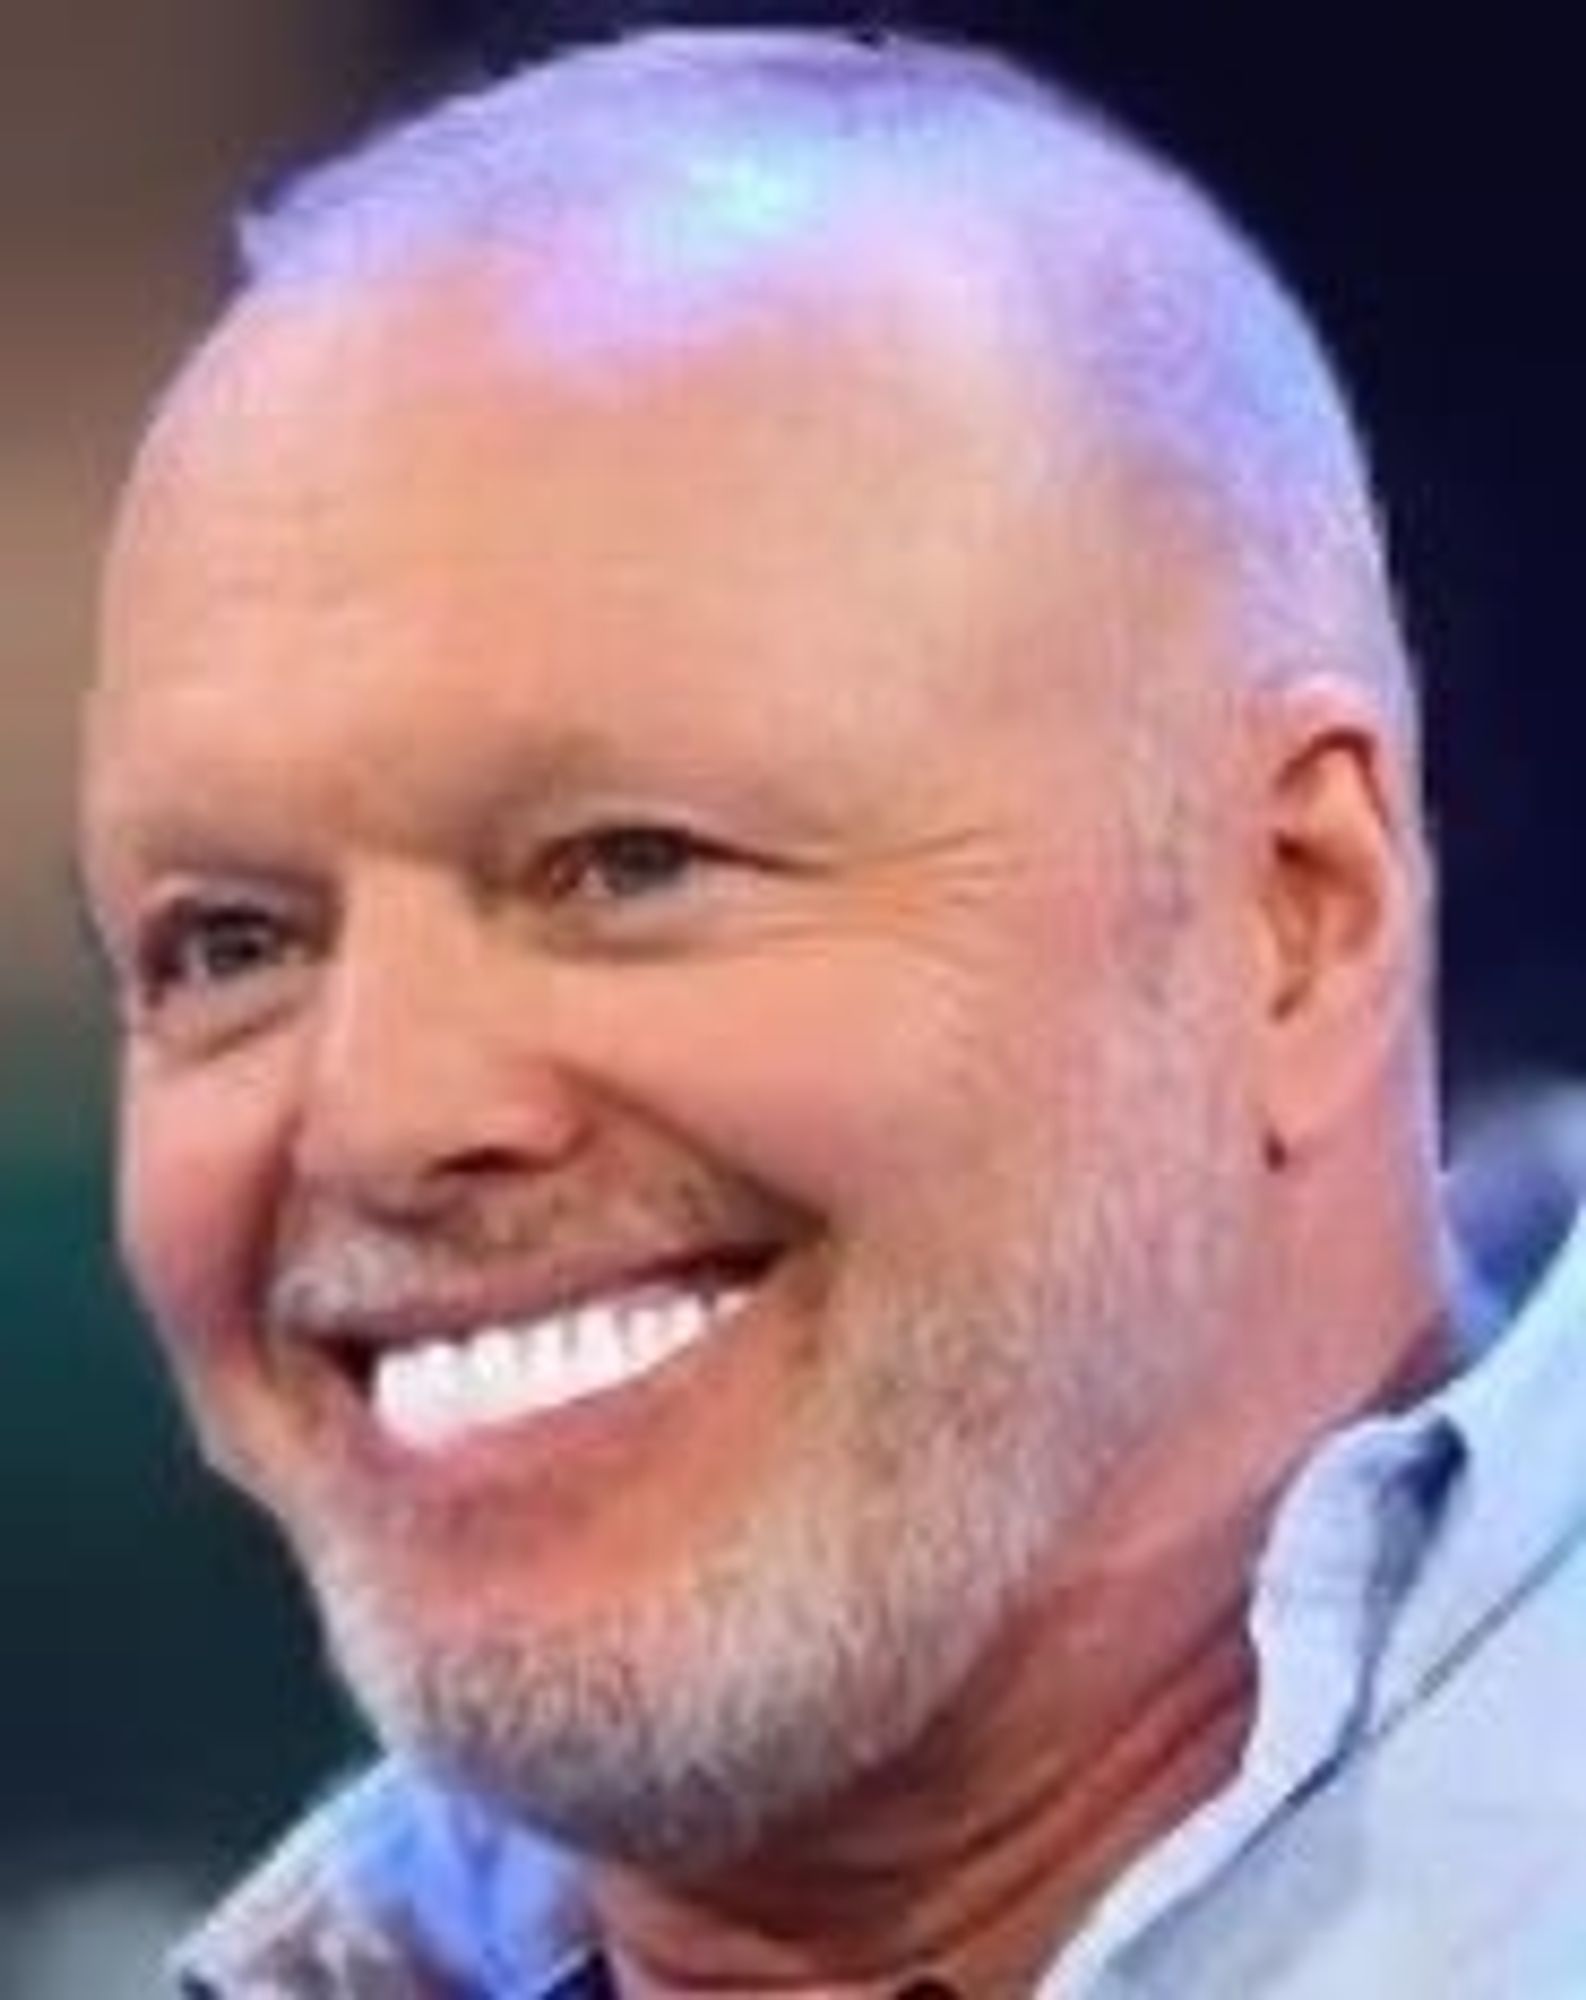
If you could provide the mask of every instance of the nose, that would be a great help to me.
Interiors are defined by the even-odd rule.
[[[315,1001],[304,1053],[292,1147],[294,1175],[302,1192],[385,1217],[421,1219],[486,1183],[545,1173],[573,1157],[587,1137],[591,1109],[588,1090],[556,1047],[544,969],[492,931],[487,916],[435,883],[385,885],[346,905]]]

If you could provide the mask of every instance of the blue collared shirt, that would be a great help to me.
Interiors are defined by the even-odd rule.
[[[1254,1582],[1249,1616],[1257,1673],[1254,1716],[1236,1776],[1124,1872],[1038,1985],[1042,2000],[1586,2000],[1586,1605],[1586,1223],[1581,1223],[1503,1339],[1427,1402],[1404,1415],[1368,1418],[1329,1438],[1307,1461],[1279,1504]],[[467,2000],[601,2000],[607,1992],[573,1864],[549,1847],[387,1765],[321,1813],[183,1954],[192,1992],[239,2000],[372,1994]]]

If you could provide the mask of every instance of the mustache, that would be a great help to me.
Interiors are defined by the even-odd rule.
[[[383,1315],[467,1298],[504,1280],[538,1290],[566,1289],[614,1273],[635,1272],[704,1256],[780,1250],[811,1232],[810,1213],[739,1178],[698,1172],[624,1190],[545,1190],[531,1199],[474,1198],[424,1218],[370,1215],[323,1207],[296,1218],[271,1251],[262,1286],[262,1315],[267,1332],[304,1331],[331,1336]]]

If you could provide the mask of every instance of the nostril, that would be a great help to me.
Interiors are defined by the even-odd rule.
[[[436,1161],[432,1171],[441,1175],[454,1175],[460,1178],[479,1179],[508,1176],[521,1171],[524,1165],[524,1158],[507,1144],[493,1143],[463,1147],[449,1155]]]

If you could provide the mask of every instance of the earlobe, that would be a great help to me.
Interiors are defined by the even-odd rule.
[[[1346,685],[1316,684],[1285,693],[1275,705],[1265,764],[1265,818],[1261,842],[1258,908],[1266,1155],[1278,1167],[1303,1152],[1379,1074],[1388,1045],[1401,1022],[1414,964],[1415,847],[1405,786],[1385,723],[1362,692]]]

